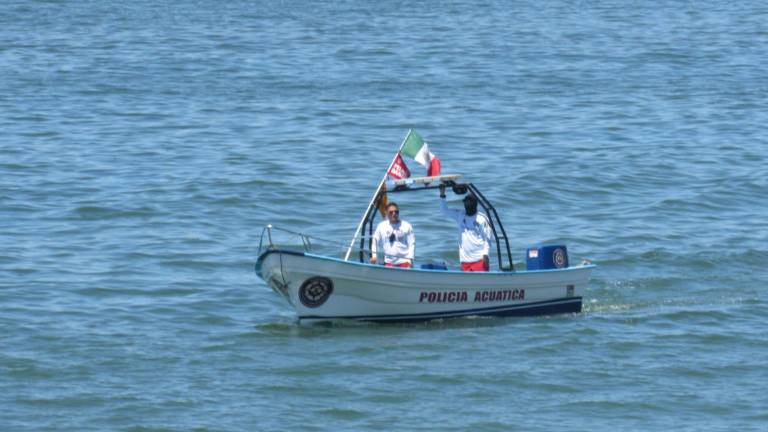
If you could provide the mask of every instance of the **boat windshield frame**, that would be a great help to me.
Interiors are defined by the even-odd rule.
[[[410,192],[421,192],[435,189],[439,189],[440,185],[444,185],[452,190],[455,195],[465,195],[472,192],[488,218],[494,240],[499,271],[506,272],[514,271],[514,266],[509,241],[502,223],[495,208],[472,182],[460,182],[450,179],[440,181],[439,184],[419,184],[412,187],[408,184],[399,185],[392,188],[383,188],[379,191],[364,217],[361,232],[365,234],[366,230],[368,235],[361,235],[359,245],[359,262],[366,263],[366,252],[372,250],[373,234],[380,201],[388,194]]]

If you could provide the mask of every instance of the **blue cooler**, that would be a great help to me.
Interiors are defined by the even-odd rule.
[[[429,263],[421,264],[420,268],[422,269],[437,270],[447,270],[447,266],[445,262],[431,262],[433,263]]]
[[[566,268],[569,266],[567,249],[565,245],[539,245],[527,249],[526,258],[526,266],[527,270],[541,270]]]

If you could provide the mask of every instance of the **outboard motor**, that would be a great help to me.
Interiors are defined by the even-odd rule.
[[[567,268],[569,265],[567,249],[565,245],[538,245],[527,249],[526,258],[526,266],[527,270],[537,270],[556,269]]]

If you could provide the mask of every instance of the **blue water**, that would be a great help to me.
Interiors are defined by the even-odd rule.
[[[49,431],[519,430],[768,431],[767,263],[768,259],[768,9],[763,2],[505,2],[499,1],[405,2],[0,1],[0,431]],[[492,200],[505,223],[518,262],[526,246],[541,242],[567,242],[573,262],[586,257],[599,265],[587,289],[582,314],[520,319],[457,319],[413,325],[299,325],[291,308],[253,274],[260,229],[267,223],[348,242],[377,182],[409,127],[417,129],[443,161],[443,171],[463,173]],[[418,258],[457,262],[453,226],[436,215],[436,197],[404,197],[402,217],[415,225]]]

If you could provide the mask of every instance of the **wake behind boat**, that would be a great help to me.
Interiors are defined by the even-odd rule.
[[[594,266],[587,262],[570,267],[566,245],[540,245],[526,250],[526,270],[515,270],[506,231],[494,207],[473,183],[459,182],[461,175],[440,175],[412,178],[391,178],[395,164],[401,164],[400,152],[415,132],[411,131],[402,145],[369,205],[349,247],[336,256],[320,253],[318,244],[333,243],[268,225],[262,232],[255,269],[257,274],[276,292],[285,298],[295,309],[300,320],[329,320],[344,319],[385,322],[396,321],[415,321],[464,316],[517,316],[581,312],[582,295]],[[457,195],[473,194],[487,216],[492,234],[493,254],[497,268],[490,271],[466,272],[450,269],[441,264],[423,263],[417,268],[388,267],[370,263],[374,224],[378,208],[387,201],[387,194],[434,190],[442,186]],[[278,234],[296,236],[301,242],[299,247],[287,247],[274,240]],[[356,260],[352,261],[350,255],[359,233]]]

